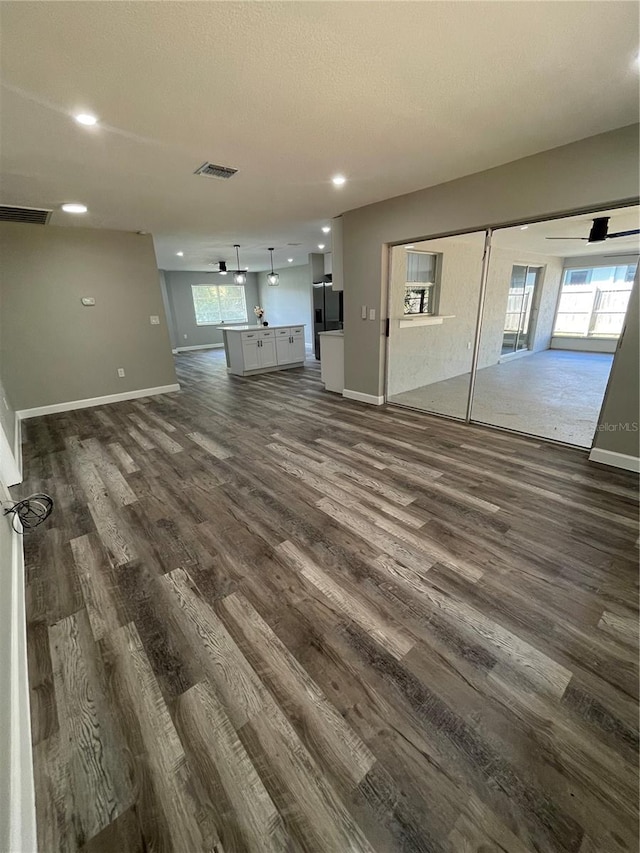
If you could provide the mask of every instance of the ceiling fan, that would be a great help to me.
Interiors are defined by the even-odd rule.
[[[625,237],[640,234],[640,229],[622,231],[613,233],[608,233],[608,225],[610,217],[599,217],[593,219],[593,223],[590,231],[588,237],[545,237],[549,240],[581,240],[590,243],[599,243],[609,239]]]

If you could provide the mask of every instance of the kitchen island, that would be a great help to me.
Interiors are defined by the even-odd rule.
[[[234,375],[245,376],[303,366],[305,357],[304,324],[293,326],[276,326],[248,325],[230,326],[222,325],[216,328],[222,331],[227,365],[227,370]]]

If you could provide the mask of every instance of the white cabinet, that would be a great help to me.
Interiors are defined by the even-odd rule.
[[[305,357],[304,326],[276,329],[277,365],[286,365],[303,362]]]
[[[245,375],[282,368],[298,366],[304,364],[305,354],[304,325],[292,327],[271,327],[267,329],[258,327],[222,328],[229,372],[238,375]]]
[[[243,362],[245,371],[254,370],[276,366],[277,364],[275,335],[274,331],[257,331],[253,332],[241,332]]]
[[[321,370],[321,378],[325,385],[326,390],[341,394],[344,389],[344,336],[342,331],[320,332]]]

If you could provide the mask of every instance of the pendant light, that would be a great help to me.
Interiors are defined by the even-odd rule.
[[[276,272],[274,272],[273,265],[273,248],[269,248],[271,263],[271,272],[267,276],[269,286],[279,286],[279,274]]]
[[[233,244],[236,251],[237,263],[237,268],[234,274],[234,283],[238,285],[244,285],[246,282],[246,273],[240,269],[239,252],[240,244]]]

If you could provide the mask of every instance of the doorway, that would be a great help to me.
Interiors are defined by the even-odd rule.
[[[541,267],[514,265],[512,269],[503,334],[502,349],[502,358],[531,349],[530,341],[541,272]]]
[[[638,205],[491,230],[412,242],[390,248],[386,398],[388,402],[442,416],[478,423],[585,448],[591,448],[631,292],[637,273],[640,248],[638,229]],[[603,232],[594,228],[594,221],[608,223]]]

